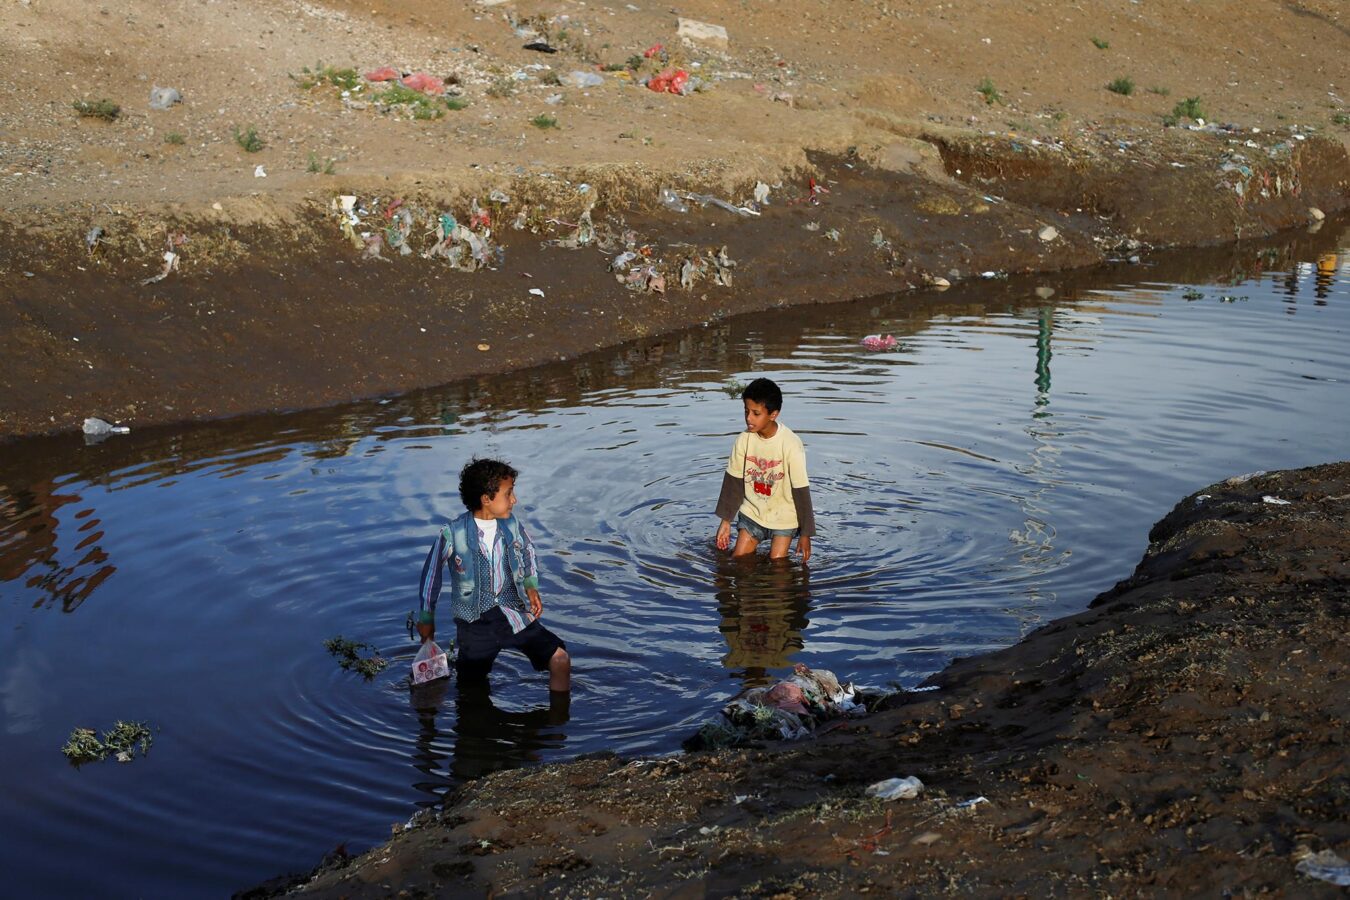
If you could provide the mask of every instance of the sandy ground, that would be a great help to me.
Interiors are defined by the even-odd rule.
[[[929,681],[937,691],[895,696],[890,708],[813,741],[655,759],[627,759],[601,754],[566,764],[497,773],[463,787],[449,802],[361,857],[330,860],[303,888],[311,896],[687,897],[934,896],[1342,896],[1342,890],[1298,871],[1310,853],[1350,854],[1345,758],[1347,614],[1350,597],[1350,462],[1233,479],[1187,497],[1150,532],[1150,546],[1135,572],[1078,614],[1050,623],[1007,650],[956,662]],[[917,799],[886,802],[865,796],[863,788],[884,778],[916,775],[926,787]]]
[[[1350,33],[1343,3],[1039,3],[998,5],[790,0],[772,4],[697,3],[674,10],[637,3],[224,0],[91,5],[68,0],[16,0],[0,15],[0,355],[0,437],[69,430],[90,414],[136,426],[342,402],[552,359],[733,313],[959,282],[983,271],[1033,272],[1084,266],[1162,246],[1220,243],[1310,225],[1350,203],[1345,65]],[[382,103],[383,87],[359,79],[347,93],[313,74],[334,67],[366,72],[384,64],[446,78],[458,110],[438,98],[418,120],[409,105]],[[474,230],[501,252],[471,274],[429,257],[441,214],[467,224],[474,200],[492,217]],[[340,194],[358,197],[357,239],[383,240],[399,208],[410,212],[409,255],[373,259],[345,240],[331,205]],[[708,207],[677,213],[657,202],[662,186],[748,205],[759,182],[771,188],[756,217]],[[652,92],[638,82],[664,68],[684,67],[708,88],[686,96]],[[656,279],[620,285],[609,270],[618,255],[635,251]],[[725,26],[727,41],[680,38],[681,18]],[[71,103],[108,99],[122,110],[112,122],[78,115]],[[183,101],[163,111],[148,108],[153,87],[176,87]],[[598,234],[572,250],[550,242],[571,240],[588,210]],[[725,245],[735,278],[716,277],[711,263]],[[1167,128],[1163,120],[1190,97],[1200,104]],[[522,49],[530,39],[547,41],[556,54]],[[575,86],[573,72],[604,79],[594,87]],[[252,128],[262,146],[252,153],[240,143]],[[1106,89],[1120,78],[1134,86],[1128,95]]]

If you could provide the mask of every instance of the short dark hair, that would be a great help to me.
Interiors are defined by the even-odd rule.
[[[460,471],[459,494],[467,510],[476,511],[482,508],[482,495],[495,496],[504,480],[514,479],[519,475],[518,471],[508,464],[499,460],[474,458]]]
[[[782,411],[782,392],[776,383],[767,378],[760,377],[753,380],[742,391],[741,398],[763,405],[768,412]]]

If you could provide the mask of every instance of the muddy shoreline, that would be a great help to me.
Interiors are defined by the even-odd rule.
[[[497,773],[463,787],[437,812],[419,816],[384,845],[353,859],[339,854],[309,876],[278,879],[243,895],[262,896],[298,885],[314,896],[852,896],[866,891],[913,897],[951,890],[978,896],[1116,894],[1272,893],[1277,896],[1340,896],[1338,888],[1300,873],[1297,864],[1311,853],[1350,855],[1345,758],[1347,615],[1350,610],[1350,461],[1309,468],[1231,478],[1187,496],[1151,530],[1149,548],[1135,571],[1080,613],[1050,623],[1007,650],[957,661],[928,681],[937,691],[897,695],[891,708],[811,742],[635,761],[603,753],[565,764]],[[896,775],[917,775],[927,787],[919,799],[887,803],[863,796],[864,786]]]
[[[1275,133],[1260,135],[1263,162],[1236,175],[1225,170],[1233,139],[1228,133],[1187,132],[1127,142],[1132,151],[1116,160],[1092,144],[1052,149],[951,131],[927,131],[840,156],[808,154],[805,167],[777,173],[767,205],[747,216],[690,201],[684,214],[651,203],[659,178],[610,172],[611,181],[593,188],[579,171],[572,178],[502,182],[509,201],[491,207],[499,253],[491,265],[469,273],[422,256],[437,240],[423,228],[445,210],[464,222],[469,201],[448,185],[420,184],[365,193],[355,184],[265,221],[243,224],[224,212],[217,220],[116,207],[75,227],[9,227],[0,234],[0,349],[8,363],[0,377],[0,439],[73,430],[89,415],[134,427],[321,406],[438,385],[466,377],[518,369],[743,313],[899,292],[919,294],[981,280],[1030,276],[1144,257],[1155,247],[1212,245],[1267,236],[1289,228],[1341,227],[1333,217],[1350,204],[1350,162],[1340,141]],[[330,204],[346,189],[359,198],[370,233],[386,228],[397,202],[417,211],[406,257],[387,247],[378,260],[348,244]],[[665,282],[620,283],[640,263]],[[574,247],[578,225],[589,210],[596,235]],[[166,240],[178,266],[159,281],[147,281],[161,270]],[[626,249],[639,259],[616,274],[610,269]],[[101,230],[91,250],[83,226],[97,219]],[[714,187],[692,181],[678,186],[686,195]],[[1114,148],[1123,138],[1103,132],[1097,142]],[[680,278],[689,262],[698,269],[688,285]]]

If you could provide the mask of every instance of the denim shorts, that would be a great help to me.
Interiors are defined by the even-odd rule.
[[[771,536],[776,537],[792,537],[798,534],[799,528],[781,529],[769,529],[761,525],[742,513],[738,517],[737,522],[738,528],[745,530],[757,543],[769,540]]]

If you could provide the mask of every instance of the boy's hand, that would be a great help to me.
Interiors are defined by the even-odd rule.
[[[722,520],[716,533],[716,543],[719,549],[726,550],[730,545],[730,536],[731,526],[730,522],[726,520]]]
[[[540,595],[536,589],[528,588],[526,590],[530,605],[531,611],[534,617],[538,618],[542,615],[543,607],[542,601]]]
[[[419,623],[415,626],[423,644],[434,637],[434,623]]]
[[[801,561],[804,565],[809,561],[811,554],[811,539],[806,534],[798,537],[797,547],[801,557]]]

